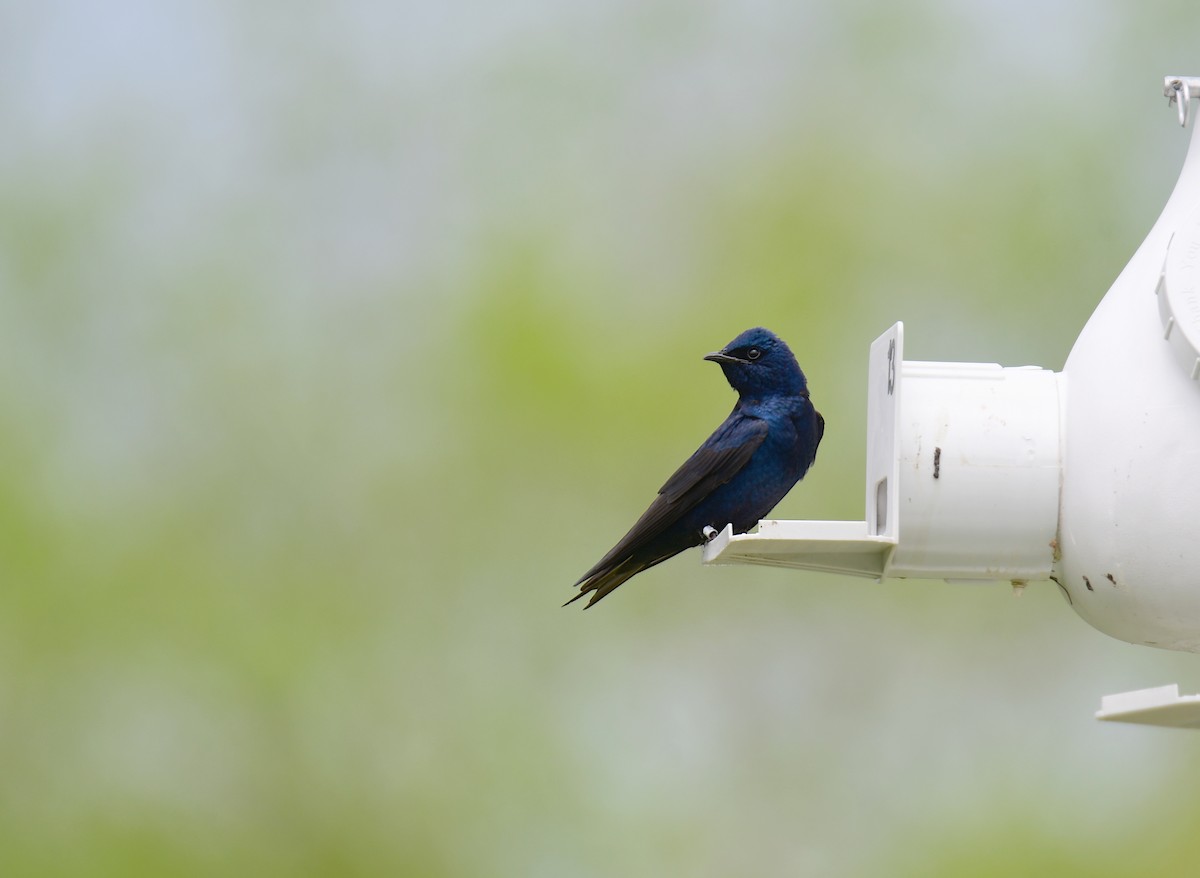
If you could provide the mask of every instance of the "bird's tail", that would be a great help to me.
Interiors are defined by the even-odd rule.
[[[633,576],[645,569],[647,565],[639,563],[636,559],[631,558],[611,569],[588,575],[575,584],[581,588],[580,592],[565,603],[564,607],[568,605],[590,593],[590,598],[584,609],[589,608]]]

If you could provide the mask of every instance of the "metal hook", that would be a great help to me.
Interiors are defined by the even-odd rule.
[[[1193,85],[1200,91],[1200,81],[1181,77],[1173,77],[1169,76],[1164,79],[1164,94],[1168,99],[1169,104],[1176,104],[1180,125],[1186,128],[1191,114],[1191,100],[1193,96]]]
[[[1180,125],[1186,127],[1188,114],[1188,103],[1182,99],[1181,92],[1184,87],[1183,81],[1179,79],[1169,80],[1164,84],[1164,94],[1168,99],[1168,105],[1176,104]]]

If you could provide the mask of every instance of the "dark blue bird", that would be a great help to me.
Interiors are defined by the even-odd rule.
[[[591,592],[588,608],[636,574],[710,538],[730,523],[735,533],[744,533],[772,510],[813,464],[824,429],[824,420],[811,403],[806,379],[788,345],[767,329],[755,327],[740,334],[723,349],[703,357],[720,365],[730,385],[740,394],[731,414],[686,462],[664,484],[653,502],[629,532],[575,584],[581,591],[568,604]]]

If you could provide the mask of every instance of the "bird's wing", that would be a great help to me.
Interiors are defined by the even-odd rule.
[[[753,454],[765,439],[768,431],[768,424],[765,420],[735,412],[706,441],[659,489],[659,494],[670,501],[683,504],[687,508],[712,492],[715,488],[728,481],[746,465]]]
[[[624,537],[590,570],[579,580],[580,584],[619,561],[660,534],[714,490],[734,477],[747,463],[766,437],[768,430],[767,422],[735,411],[664,484],[655,500]]]

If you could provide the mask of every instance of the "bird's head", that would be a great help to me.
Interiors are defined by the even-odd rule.
[[[719,363],[730,385],[743,397],[758,398],[773,395],[794,395],[807,393],[806,379],[790,349],[784,341],[767,329],[759,327],[747,330],[739,335],[721,350],[707,354],[703,359]]]

